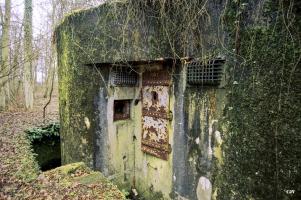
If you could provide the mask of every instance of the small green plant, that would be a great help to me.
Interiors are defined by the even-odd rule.
[[[33,128],[25,131],[27,134],[27,138],[30,142],[31,143],[34,141],[41,141],[43,137],[51,137],[55,136],[59,137],[60,135],[59,130],[60,132],[60,127],[59,123],[55,122],[43,127]]]

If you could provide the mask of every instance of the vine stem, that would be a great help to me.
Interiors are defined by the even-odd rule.
[[[52,77],[51,87],[49,95],[49,98],[47,102],[43,108],[43,119],[45,123],[46,111],[47,107],[51,102],[52,96],[54,85],[55,71],[56,70],[54,66]]]

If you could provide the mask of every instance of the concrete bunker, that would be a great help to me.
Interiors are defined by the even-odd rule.
[[[213,161],[220,159],[221,155],[220,145],[221,139],[218,121],[222,114],[226,99],[223,87],[225,79],[225,58],[221,55],[213,56],[209,59],[201,59],[197,57],[183,56],[176,58],[167,46],[158,49],[149,38],[158,37],[163,30],[159,28],[154,18],[146,18],[144,23],[129,22],[132,30],[127,32],[129,43],[125,51],[121,45],[122,41],[118,39],[118,34],[124,34],[123,29],[116,24],[123,16],[123,4],[115,4],[104,4],[96,8],[74,14],[66,18],[56,31],[56,39],[58,52],[61,132],[61,138],[62,160],[63,164],[81,161],[99,171],[121,187],[129,189],[134,188],[146,199],[174,199],[178,198],[199,199],[209,199],[213,194],[212,179]],[[121,18],[103,20],[118,9]],[[109,38],[108,33],[113,34]]]

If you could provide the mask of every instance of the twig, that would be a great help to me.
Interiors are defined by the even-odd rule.
[[[52,97],[54,82],[55,72],[55,68],[54,66],[52,77],[51,87],[49,95],[49,97],[48,101],[43,108],[43,119],[45,123],[46,109],[49,104],[50,104]]]

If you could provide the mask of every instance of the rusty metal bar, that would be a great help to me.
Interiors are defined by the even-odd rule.
[[[150,154],[156,157],[160,158],[164,160],[168,160],[168,153],[160,150],[156,150],[158,149],[147,147],[149,146],[142,145],[141,148],[142,151],[146,153]]]

